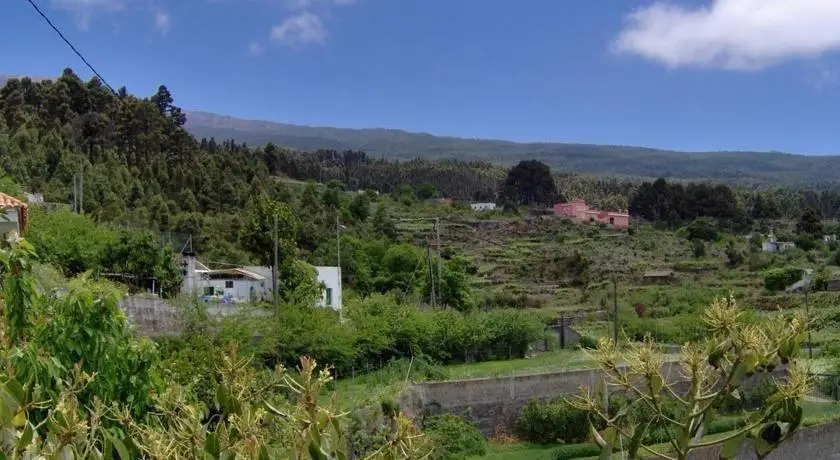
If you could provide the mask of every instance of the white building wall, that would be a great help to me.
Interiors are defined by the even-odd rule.
[[[317,278],[319,282],[323,283],[324,287],[319,305],[322,307],[329,307],[338,310],[342,310],[342,290],[339,267],[320,266],[316,268],[317,274]],[[328,300],[331,300],[331,304],[328,304]]]
[[[196,282],[196,294],[200,297],[205,295],[205,288],[213,287],[216,294],[220,293],[224,296],[230,295],[237,302],[251,302],[251,288],[253,288],[253,292],[257,299],[263,298],[270,289],[266,287],[266,282],[246,279],[198,279]],[[232,283],[232,287],[228,286]]]
[[[496,209],[496,205],[495,203],[491,203],[487,202],[489,203],[471,203],[471,209],[474,211],[481,211],[494,210]]]

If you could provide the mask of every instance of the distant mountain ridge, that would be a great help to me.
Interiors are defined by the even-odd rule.
[[[303,151],[322,149],[345,150],[363,150],[374,156],[404,160],[423,158],[432,160],[455,159],[466,161],[486,161],[501,165],[510,165],[524,159],[537,159],[545,162],[556,172],[576,172],[601,175],[647,178],[660,177],[695,180],[719,180],[731,183],[750,183],[758,185],[783,185],[817,187],[840,185],[840,156],[808,156],[774,152],[719,151],[715,152],[684,152],[643,147],[568,143],[520,143],[502,140],[457,138],[393,129],[376,128],[358,129],[306,126],[258,120],[248,120],[200,111],[187,111],[187,130],[198,138],[234,139],[252,145],[261,146],[271,142],[277,145]],[[15,75],[0,75],[0,88],[8,79],[22,77]],[[43,80],[51,77],[30,77],[34,80]]]
[[[840,183],[840,156],[808,156],[774,152],[684,152],[642,147],[563,143],[522,143],[500,140],[458,138],[380,128],[357,129],[305,126],[257,120],[248,120],[199,111],[188,111],[186,128],[198,138],[233,139],[253,145],[264,145],[271,142],[279,146],[306,151],[321,149],[360,149],[377,156],[405,160],[414,158],[476,160],[509,165],[524,159],[534,158],[546,162],[556,171],[640,177],[662,177],[701,180],[705,179],[762,184],[819,186]]]

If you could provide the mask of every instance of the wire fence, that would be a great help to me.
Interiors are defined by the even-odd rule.
[[[806,397],[807,400],[815,402],[831,402],[835,403],[840,401],[840,375],[834,374],[809,374],[812,381],[811,390]]]

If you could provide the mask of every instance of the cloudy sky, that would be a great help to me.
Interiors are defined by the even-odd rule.
[[[114,87],[126,85],[131,92],[148,95],[161,83],[167,84],[181,107],[244,117],[302,124],[350,127],[387,127],[469,137],[633,145],[695,150],[774,150],[810,154],[840,153],[840,0],[672,0],[668,1],[506,0],[34,0]],[[0,73],[50,76],[70,66],[86,77],[90,75],[25,0],[6,0],[0,19]]]

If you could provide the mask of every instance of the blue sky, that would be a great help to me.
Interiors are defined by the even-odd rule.
[[[840,153],[840,52],[840,2],[833,0],[672,0],[666,4],[653,1],[559,0],[156,0],[35,0],[114,87],[126,85],[132,94],[151,95],[159,83],[167,84],[181,107],[241,117],[311,125],[347,127],[385,127],[467,137],[634,145],[691,150],[774,150],[808,154]],[[90,74],[24,0],[5,0],[0,22],[0,73],[50,76],[69,66],[85,77]]]

